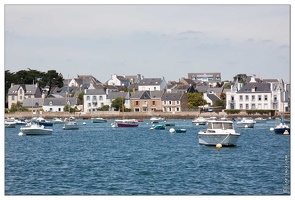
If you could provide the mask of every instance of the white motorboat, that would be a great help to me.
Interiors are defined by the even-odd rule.
[[[53,118],[53,120],[52,120],[54,124],[62,124],[65,122],[60,118]]]
[[[54,129],[49,129],[44,127],[44,126],[37,123],[30,123],[25,126],[21,127],[20,130],[23,134],[28,135],[48,135],[52,134],[53,130]]]
[[[53,126],[53,122],[46,120],[42,117],[35,118],[35,117],[30,121],[35,122],[36,122],[40,125],[49,126]]]
[[[258,117],[256,119],[255,117],[255,122],[258,123],[266,122],[268,120],[266,118]]]
[[[206,125],[207,121],[205,118],[201,117],[196,117],[198,118],[194,118],[192,121],[192,124],[198,125],[196,124],[201,125]]]
[[[165,121],[165,118],[161,117],[151,117],[150,120],[152,124],[155,123],[157,123]]]
[[[73,121],[66,121],[62,129],[65,130],[75,130],[79,129],[79,126],[77,122]]]
[[[96,118],[92,118],[92,123],[103,123],[107,122],[107,119],[102,118],[98,117]]]
[[[219,120],[217,121],[213,120],[215,121],[208,121],[208,126],[206,130],[203,130],[199,131],[198,136],[199,140],[199,144],[206,145],[215,145],[220,144],[223,146],[236,146],[240,134],[235,132],[234,125],[232,121],[223,121]]]
[[[251,117],[243,117],[245,118],[241,118],[238,122],[237,120],[237,127],[244,128],[254,128],[254,124],[257,122]]]
[[[15,119],[13,118],[8,118],[6,119],[5,120],[5,128],[15,128],[16,124]]]

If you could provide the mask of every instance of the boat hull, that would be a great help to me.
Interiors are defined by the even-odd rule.
[[[39,128],[41,129],[37,128],[35,129],[29,128],[22,128],[20,129],[23,134],[28,135],[51,135],[53,131],[52,129],[45,129]]]
[[[131,124],[121,123],[117,123],[117,126],[120,127],[138,127],[138,124]]]
[[[37,122],[41,125],[46,126],[53,126],[53,122]]]
[[[175,132],[178,133],[185,133],[186,131],[186,129],[175,129]]]
[[[237,123],[237,127],[242,128],[254,128],[254,123]]]
[[[279,134],[284,134],[286,130],[287,130],[290,135],[290,128],[274,128],[274,133]]]
[[[214,146],[218,144],[222,144],[224,146],[236,146],[238,139],[240,135],[241,134],[226,134],[228,133],[212,134],[213,133],[208,134],[204,132],[198,134],[199,142],[199,144],[206,145],[214,145]]]

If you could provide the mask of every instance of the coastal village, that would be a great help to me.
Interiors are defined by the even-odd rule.
[[[91,75],[78,75],[73,78],[63,78],[64,87],[52,87],[48,96],[48,87],[43,88],[39,87],[38,82],[34,84],[11,84],[7,95],[8,109],[14,104],[21,103],[23,108],[28,108],[34,114],[41,114],[45,115],[64,113],[65,104],[76,110],[75,115],[80,117],[86,116],[107,115],[111,113],[119,113],[111,105],[116,98],[124,98],[124,109],[134,114],[151,116],[156,115],[172,114],[176,115],[182,113],[199,113],[214,112],[214,102],[218,100],[225,100],[225,106],[215,110],[220,111],[226,109],[235,110],[273,110],[279,113],[288,113],[290,109],[290,84],[286,84],[282,79],[272,78],[261,78],[254,75],[247,75],[245,82],[241,84],[237,79],[230,84],[229,87],[225,87],[227,82],[222,81],[220,72],[208,73],[189,73],[186,78],[182,77],[177,81],[168,81],[163,77],[145,77],[141,74],[131,75],[122,75],[112,74],[108,80],[103,83]],[[200,106],[197,111],[188,107],[188,99],[186,93],[197,93],[203,93],[203,98],[207,103]],[[78,96],[83,94],[83,103],[78,103]]]

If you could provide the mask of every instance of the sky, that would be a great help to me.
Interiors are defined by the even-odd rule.
[[[147,78],[159,78],[163,76],[167,82],[171,80],[177,81],[182,77],[188,78],[188,73],[220,72],[222,80],[232,80],[236,74],[255,75],[262,78],[279,78],[290,84],[291,18],[291,6],[287,4],[242,4],[210,4],[165,4],[159,5],[155,4],[145,5],[126,4],[104,5],[100,4],[64,5],[53,4],[49,5],[28,5],[5,4],[4,9],[4,69],[13,72],[31,69],[46,72],[53,69],[63,74],[64,78],[73,78],[79,75],[92,75],[100,81],[105,83],[113,74],[122,75],[131,75],[140,74]]]

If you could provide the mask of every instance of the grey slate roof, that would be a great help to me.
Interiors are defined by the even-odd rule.
[[[26,98],[28,99],[24,99],[22,102],[22,106],[27,108],[38,107],[42,107],[44,102],[44,99],[42,98]]]
[[[174,101],[181,100],[181,98],[183,94],[181,93],[166,93],[168,92],[164,93],[161,99],[163,101],[168,101],[166,100]]]
[[[144,78],[144,79],[140,81],[139,85],[160,85],[162,81],[162,79],[160,78]]]
[[[164,92],[162,91],[137,91],[133,93],[132,92],[130,99],[160,99],[162,96]]]
[[[122,94],[125,99],[129,99],[130,93],[128,92],[123,92],[125,93],[119,92],[112,92],[107,95],[107,99],[116,99],[117,97],[121,97],[122,99]]]
[[[35,84],[33,85],[34,84],[29,85],[31,84],[15,84],[15,85],[10,88],[9,87],[8,94],[8,95],[12,95],[17,94],[13,92],[16,91],[21,87],[23,88],[25,95],[34,95],[36,92],[38,88]]]
[[[270,84],[268,83],[256,83],[258,82],[250,83],[252,82],[248,83],[237,92],[238,93],[255,93],[251,91],[253,87],[257,88],[255,90],[255,92],[262,93],[267,93],[271,92],[270,89]]]
[[[70,99],[62,98],[45,98],[44,101],[43,105],[50,105],[50,102],[52,102],[52,105],[55,106],[62,106],[66,105],[69,100],[70,102],[70,103],[72,106],[77,104],[77,98],[68,98]]]
[[[207,94],[207,97],[213,102],[217,101],[218,100],[219,100],[218,96],[217,96],[214,94]]]
[[[104,95],[107,93],[102,89],[90,89],[86,90],[85,96],[86,95]]]
[[[199,92],[206,92],[209,88],[209,86],[205,86],[201,85],[203,86],[199,86],[195,89]]]

